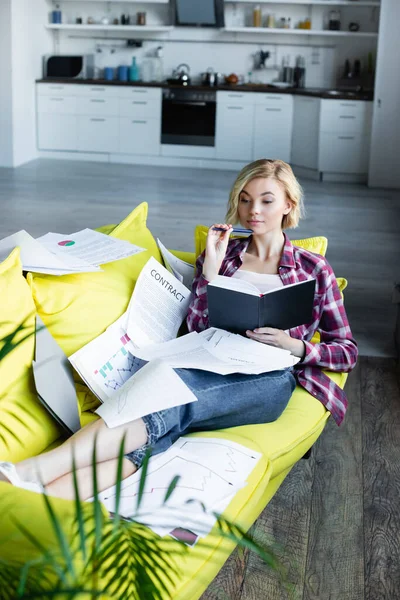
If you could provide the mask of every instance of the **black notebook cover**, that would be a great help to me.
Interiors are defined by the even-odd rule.
[[[278,288],[261,296],[256,296],[230,289],[226,289],[208,284],[207,290],[209,317],[210,326],[227,330],[234,333],[243,333],[248,330],[267,326],[284,330],[311,322],[315,288],[315,278],[297,284]]]

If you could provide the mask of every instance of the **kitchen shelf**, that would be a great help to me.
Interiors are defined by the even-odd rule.
[[[336,6],[352,6],[357,7],[361,6],[380,7],[382,3],[372,0],[307,0],[257,0],[257,5],[258,4],[273,4],[275,5],[280,4],[303,5],[313,5]],[[254,4],[256,0],[224,0],[224,4],[247,4],[249,3]]]
[[[378,32],[354,32],[346,31],[324,30],[300,29],[271,28],[257,27],[226,27],[221,30],[226,32],[239,33],[266,33],[288,35],[304,35],[325,36],[329,36],[336,37],[334,36],[371,37],[378,37]]]
[[[133,4],[168,4],[170,0],[84,0],[86,2],[94,2],[101,3],[99,2],[114,4],[128,3]],[[82,0],[59,0],[59,2],[65,3],[72,2],[81,2]]]
[[[113,25],[91,24],[46,24],[45,27],[51,30],[59,30],[82,31],[109,31],[118,32],[116,31],[125,32],[131,31],[140,32],[138,31],[147,32],[167,32],[173,29],[173,26],[166,26],[148,25],[144,26],[134,25]]]

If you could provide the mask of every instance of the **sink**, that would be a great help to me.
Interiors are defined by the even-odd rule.
[[[339,95],[352,97],[356,96],[356,93],[355,92],[347,91],[333,90],[329,90],[325,92],[325,94],[333,96]]]

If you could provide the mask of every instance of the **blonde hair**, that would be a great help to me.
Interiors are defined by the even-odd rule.
[[[282,185],[286,194],[287,198],[291,205],[291,210],[287,215],[283,215],[282,224],[282,229],[297,227],[300,219],[304,212],[303,203],[303,191],[292,170],[289,164],[281,160],[261,159],[247,165],[240,171],[231,189],[226,217],[226,222],[233,224],[239,221],[238,211],[239,197],[241,192],[249,182],[256,178],[273,178]]]

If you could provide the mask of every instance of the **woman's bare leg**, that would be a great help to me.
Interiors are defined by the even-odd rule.
[[[46,491],[49,495],[71,500],[75,498],[75,492],[72,473],[68,473],[46,485]],[[102,491],[116,484],[118,460],[113,459],[97,464],[97,477],[98,491]],[[92,466],[88,466],[80,468],[76,471],[80,500],[87,500],[93,496],[93,475]],[[122,479],[125,479],[134,473],[138,468],[128,459],[123,459],[122,468]]]
[[[147,431],[143,420],[139,419],[114,428],[108,428],[101,418],[80,430],[58,447],[41,455],[24,460],[16,464],[16,468],[19,475],[24,481],[41,481],[45,486],[65,475],[72,472],[73,462],[73,456],[75,456],[75,465],[78,470],[92,465],[93,447],[96,439],[96,463],[103,463],[118,458],[121,443],[125,434],[125,441],[124,452],[128,453],[139,448],[147,442]]]

